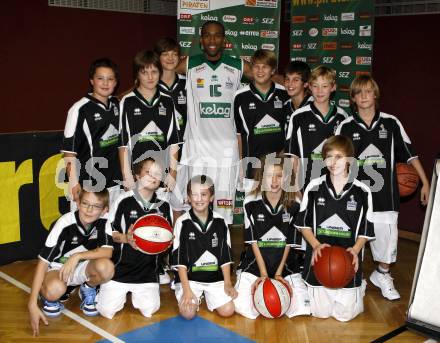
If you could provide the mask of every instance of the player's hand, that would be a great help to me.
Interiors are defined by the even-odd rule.
[[[34,338],[35,337],[39,335],[39,325],[40,319],[45,325],[49,325],[48,320],[40,309],[37,304],[33,304],[28,306],[30,318],[30,322],[33,333]]]
[[[226,284],[225,282],[224,287],[224,289],[225,293],[233,299],[237,298],[238,294],[237,290],[230,284]]]
[[[422,205],[426,206],[428,203],[430,190],[430,186],[429,183],[427,183],[423,185],[421,189],[420,196],[421,201]]]
[[[112,234],[113,241],[117,243],[128,243],[126,235],[117,231],[113,231]]]
[[[124,178],[122,185],[123,185],[125,191],[127,191],[131,190],[135,188],[135,182],[132,175],[127,176],[129,177]]]
[[[320,243],[319,245],[314,248],[312,258],[312,265],[314,265],[318,260],[321,256],[321,250],[327,247],[330,247],[330,245],[326,243]]]
[[[79,195],[82,189],[80,184],[78,182],[76,185],[72,186],[71,187],[69,182],[69,194],[71,198],[71,200],[77,203],[79,208]]]
[[[126,238],[127,242],[133,249],[138,250],[138,248],[133,237],[133,223],[129,228],[127,234],[126,233]]]
[[[80,259],[79,260],[79,255],[73,254],[75,255],[70,256],[67,260],[63,265],[59,271],[59,279],[67,284],[71,279],[73,276],[74,271]]]
[[[268,276],[264,276],[257,278],[253,284],[252,283],[251,291],[252,295],[254,294],[256,289],[260,283],[264,281],[267,277]]]
[[[284,284],[288,289],[291,295],[293,294],[293,291],[290,285],[282,276],[282,275],[277,274],[279,275],[275,275],[274,279]]]
[[[358,271],[359,263],[358,254],[353,247],[350,247],[345,250],[348,252],[352,255],[352,263],[354,267],[354,271],[356,272]]]
[[[166,191],[171,192],[173,191],[176,185],[176,181],[174,177],[170,174],[172,173],[168,173],[166,177],[164,182],[166,187]]]
[[[198,304],[198,299],[191,290],[190,292],[184,292],[179,304],[180,307],[186,312],[190,312],[194,311],[194,308],[197,308]]]

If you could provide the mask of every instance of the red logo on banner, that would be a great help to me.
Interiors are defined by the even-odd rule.
[[[292,16],[292,23],[305,23],[306,21],[306,16]]]
[[[337,48],[337,43],[335,42],[323,42],[323,50],[336,50]]]
[[[292,46],[292,50],[303,50],[303,45],[300,43],[294,43]]]
[[[312,22],[318,22],[320,18],[319,15],[311,15],[313,16],[308,16],[307,19],[307,21]]]
[[[179,19],[185,21],[191,21],[192,19],[192,15],[188,13],[180,13],[180,15]]]
[[[233,44],[229,42],[226,42],[225,45],[225,49],[232,49],[233,48]]]
[[[249,16],[245,16],[244,18],[243,16],[243,23],[246,24],[253,24],[255,23],[255,19],[253,17]]]

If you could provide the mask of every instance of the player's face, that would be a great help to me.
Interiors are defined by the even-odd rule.
[[[78,208],[79,214],[79,218],[82,224],[86,226],[96,221],[100,216],[104,214],[107,210],[102,201],[93,193],[88,192],[83,194],[81,200],[79,200],[79,204]]]
[[[267,166],[264,171],[262,189],[264,191],[274,193],[281,193],[282,189],[283,173],[282,167],[280,166],[275,166],[271,165],[273,166]]]
[[[144,163],[140,172],[136,177],[138,181],[138,189],[145,189],[150,191],[154,191],[159,188],[162,177],[162,170],[160,166],[152,161],[148,161]]]
[[[324,77],[320,76],[315,80],[313,80],[310,84],[310,89],[314,98],[314,101],[319,104],[324,104],[330,100],[330,96],[332,92],[336,90],[336,85],[332,82]]]
[[[209,59],[215,60],[220,58],[221,56],[225,41],[225,37],[221,27],[216,24],[211,24],[206,26],[202,34],[201,35],[200,42],[202,46],[203,50]]]
[[[162,52],[160,56],[160,60],[163,70],[170,71],[174,71],[176,68],[179,62],[179,55],[177,51],[175,50],[171,50],[163,52]]]
[[[107,99],[113,92],[117,84],[116,77],[114,71],[110,68],[102,67],[97,68],[93,77],[90,81],[93,88],[93,96],[101,101],[107,101]]]
[[[160,73],[159,69],[155,66],[153,65],[149,65],[139,71],[138,74],[139,87],[144,89],[147,90],[151,91],[155,90],[159,81],[160,77]]]
[[[210,203],[214,200],[214,196],[210,194],[209,186],[204,184],[194,183],[191,186],[191,192],[189,195],[189,201],[193,210],[195,213],[206,214],[208,210]]]
[[[342,151],[335,149],[328,151],[325,161],[326,166],[331,174],[331,175],[336,176],[345,176],[347,173],[347,166],[349,162],[348,159]]]
[[[275,71],[268,65],[263,63],[253,63],[251,69],[252,67],[252,74],[256,85],[266,85],[271,82],[271,78]]]
[[[294,73],[290,74],[286,74],[284,81],[284,85],[288,94],[291,98],[295,97],[299,95],[304,95],[305,89],[306,89],[308,84],[303,82],[301,77],[302,76],[297,73]]]
[[[376,97],[374,93],[374,89],[370,83],[365,87],[361,88],[360,92],[354,96],[353,100],[356,104],[359,110],[374,110],[375,108],[375,101]]]

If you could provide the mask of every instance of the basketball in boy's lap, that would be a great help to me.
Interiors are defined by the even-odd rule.
[[[254,305],[256,309],[259,313],[265,317],[270,318],[276,318],[282,316],[289,308],[291,300],[291,296],[290,291],[286,285],[281,282],[274,279],[267,278],[258,285],[256,289],[253,297]]]
[[[156,214],[149,214],[139,218],[134,224],[133,229],[133,238],[140,251],[141,251],[147,254],[158,254],[166,250],[171,246],[173,238],[173,228],[165,218]]]
[[[412,165],[404,163],[398,163],[396,166],[397,180],[399,188],[399,193],[401,197],[408,196],[410,195],[417,189],[419,181],[419,177],[416,170]]]
[[[321,256],[313,267],[315,275],[319,282],[324,286],[330,288],[340,288],[344,287],[353,279],[355,272],[352,263],[352,256],[344,248],[337,246],[330,246],[332,247],[327,247],[321,250]]]

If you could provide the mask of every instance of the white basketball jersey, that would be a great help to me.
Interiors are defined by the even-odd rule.
[[[203,55],[188,57],[187,68],[187,95],[188,113],[187,124],[185,132],[183,152],[181,163],[191,165],[202,163],[210,166],[223,167],[229,166],[238,162],[238,151],[235,126],[233,114],[233,101],[236,90],[240,87],[243,67],[242,60],[223,55],[217,63],[213,64]]]

